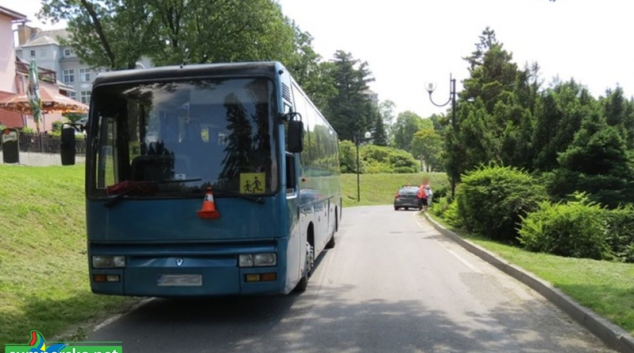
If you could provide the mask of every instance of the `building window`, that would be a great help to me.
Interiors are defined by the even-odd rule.
[[[65,49],[64,50],[64,55],[65,57],[69,57],[73,55],[74,53],[72,49],[67,48]]]
[[[76,92],[67,92],[69,98],[75,99],[76,101]]]
[[[81,69],[79,70],[80,80],[82,82],[90,82],[90,70],[88,69]]]
[[[30,57],[36,57],[36,51],[34,50],[30,50]]]
[[[74,81],[74,69],[69,69],[71,70],[63,70],[64,82],[65,83],[73,83]]]
[[[81,102],[85,104],[89,104],[90,102],[90,98],[91,92],[89,91],[82,91],[81,94]]]

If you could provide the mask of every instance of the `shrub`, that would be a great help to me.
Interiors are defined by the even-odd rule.
[[[450,192],[450,186],[446,185],[444,185],[442,186],[437,188],[433,188],[433,197],[437,199],[442,198],[448,197]]]
[[[538,210],[523,217],[521,226],[519,230],[519,241],[527,250],[569,257],[600,259],[612,259],[613,257],[608,245],[604,222],[605,212],[598,204],[590,202],[586,194],[575,194],[576,200],[566,203],[552,203],[545,201],[540,204]]]
[[[607,211],[605,213],[605,222],[607,243],[616,259],[625,262],[634,262],[634,207],[629,206]]]
[[[465,225],[464,224],[458,213],[458,203],[456,202],[451,202],[445,211],[443,215],[443,218],[448,224],[457,228],[461,228]]]
[[[523,216],[537,208],[540,202],[547,199],[546,189],[528,174],[515,168],[492,165],[482,167],[463,176],[461,185],[457,192],[458,214],[468,231],[488,238],[510,242],[517,242],[517,226]]]
[[[362,147],[361,152],[361,157],[367,165],[382,164],[388,166],[390,170],[381,169],[380,173],[416,173],[418,170],[418,163],[414,157],[408,152],[399,149],[388,147],[372,145],[367,145]]]
[[[51,126],[52,132],[59,132],[61,135],[62,126],[63,122],[58,120],[59,121],[56,121],[52,122]]]
[[[448,208],[449,208],[450,204],[447,198],[445,197],[441,197],[437,198],[435,193],[434,196],[431,208],[432,212],[438,216],[444,219],[444,215]]]
[[[339,156],[341,171],[343,173],[355,173],[357,168],[356,161],[356,147],[353,142],[345,140],[339,142]]]
[[[370,174],[391,173],[393,172],[392,168],[387,164],[374,161],[374,163],[368,163],[362,164],[362,172]]]

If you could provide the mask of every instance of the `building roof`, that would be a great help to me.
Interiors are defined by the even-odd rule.
[[[27,20],[27,16],[7,8],[0,6],[0,13],[9,17],[13,20],[19,20],[23,21]]]
[[[18,49],[38,46],[49,45],[61,45],[60,42],[61,39],[67,40],[70,39],[70,33],[65,29],[57,29],[55,30],[40,31],[37,33],[24,44],[18,47]]]

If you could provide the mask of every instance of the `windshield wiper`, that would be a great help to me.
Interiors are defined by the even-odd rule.
[[[238,192],[220,189],[213,189],[213,193],[218,195],[219,196],[230,196],[240,198],[245,200],[254,202],[262,205],[265,204],[265,200],[263,197],[257,196],[247,195],[238,193]]]
[[[151,193],[155,193],[157,190],[151,188],[158,186],[159,184],[182,183],[189,182],[193,182],[203,180],[200,178],[193,178],[191,179],[175,179],[152,181],[126,181],[122,182],[128,184],[121,187],[123,190],[115,196],[104,203],[104,207],[109,208],[115,205],[124,198],[124,197],[132,192],[141,191],[147,194]]]

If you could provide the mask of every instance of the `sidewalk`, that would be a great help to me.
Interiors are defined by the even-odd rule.
[[[20,163],[17,165],[34,166],[61,166],[61,156],[58,154],[44,153],[24,152],[20,152],[19,157]],[[76,156],[76,164],[85,163],[85,156]],[[2,156],[0,151],[0,164],[4,164]]]
[[[425,219],[436,229],[442,234],[448,237],[467,250],[475,255],[528,286],[556,305],[578,322],[587,328],[591,332],[602,340],[610,347],[622,353],[634,353],[634,338],[626,331],[577,303],[561,291],[547,282],[528,272],[500,258],[496,255],[481,247],[466,240],[447,229],[435,221],[426,213],[424,213]]]

